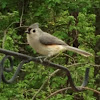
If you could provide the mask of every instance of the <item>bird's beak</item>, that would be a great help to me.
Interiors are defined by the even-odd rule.
[[[26,29],[25,33],[29,33]]]

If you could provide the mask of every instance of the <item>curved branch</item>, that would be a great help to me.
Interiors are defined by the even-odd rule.
[[[27,55],[15,52],[7,50],[6,50],[0,48],[0,53],[4,53],[6,55],[10,55],[8,56],[4,56],[6,57],[0,62],[0,70],[1,68],[0,74],[0,78],[1,78],[3,82],[8,83],[12,83],[13,82],[15,78],[18,74],[20,70],[23,65],[23,64],[27,63],[31,61],[35,61],[33,62],[39,63],[45,66],[49,66],[60,69],[66,72],[70,85],[74,91],[78,91],[77,92],[85,90],[82,88],[85,87],[87,85],[88,81],[89,72],[89,68],[86,68],[85,77],[83,82],[80,88],[79,88],[75,86],[73,81],[69,70],[67,69],[69,68],[64,67],[64,66],[53,63],[49,61],[42,61],[41,63],[41,60],[37,58],[31,56],[27,56]],[[5,60],[4,59],[6,58],[10,58],[8,57],[11,56],[17,57],[21,59],[22,60],[20,64],[19,64],[17,69],[15,73],[14,72],[14,76],[9,80],[6,80],[3,74],[4,69],[3,66],[4,68],[3,64]]]
[[[6,72],[11,72],[13,69],[13,61],[11,56],[7,55],[2,59],[2,60],[0,64],[0,68],[2,72],[1,71],[1,75],[0,75],[3,82],[8,84],[13,82],[17,76],[24,63],[27,62],[25,60],[21,61],[16,70],[14,74],[11,79],[7,80],[6,79],[3,72],[5,71]],[[9,68],[5,68],[4,66],[4,62],[8,59],[10,62],[10,67]]]

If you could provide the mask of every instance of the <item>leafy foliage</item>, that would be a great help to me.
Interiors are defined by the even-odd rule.
[[[29,25],[35,22],[39,22],[40,23],[40,27],[45,31],[49,33],[51,33],[55,36],[63,40],[70,45],[76,46],[77,48],[77,45],[82,49],[86,50],[94,54],[95,50],[94,49],[96,44],[100,39],[100,35],[95,35],[95,31],[96,29],[95,25],[96,21],[95,7],[99,8],[100,1],[98,0],[97,0],[92,3],[92,1],[90,0],[74,0],[76,1],[68,0],[26,0],[28,1],[22,0],[1,0],[0,3],[0,47],[3,48],[14,51],[24,53],[30,55],[37,56],[37,54],[32,48],[27,45],[26,34],[24,34],[25,29],[19,27],[21,23],[21,25]],[[45,81],[46,80],[48,80],[43,88],[36,96],[36,100],[43,100],[53,92],[58,90],[67,86],[66,84],[67,80],[66,74],[64,72],[60,71],[54,75],[54,76],[49,79],[49,75],[55,71],[55,69],[53,68],[45,67],[41,65],[31,62],[29,63],[24,65],[20,72],[19,76],[13,84],[8,84],[0,83],[0,100],[31,100]],[[95,83],[94,74],[94,70],[95,68],[91,65],[95,63],[95,59],[92,57],[87,59],[79,55],[77,55],[71,52],[67,52],[67,54],[72,57],[57,57],[54,59],[50,61],[52,61],[56,63],[64,65],[66,67],[68,67],[71,72],[75,83],[78,87],[82,82],[85,70],[86,67],[90,67],[90,75],[88,87],[100,90],[100,87],[97,87]],[[51,97],[49,100],[96,100],[96,97],[95,97],[93,92],[88,90],[78,93],[76,93],[70,90],[71,91],[67,91],[61,92],[56,95]],[[77,67],[73,65],[73,66],[69,67],[67,65],[75,63],[80,63]],[[19,60],[14,60],[15,68],[13,69],[16,69],[16,65],[18,65]],[[7,77],[9,77],[13,74],[7,74]],[[1,59],[3,55],[1,53],[0,55],[0,59]],[[97,52],[98,56],[100,56],[100,52]],[[7,63],[6,66],[9,66],[9,63]],[[64,56],[64,53],[60,55]],[[99,75],[95,76],[98,77]]]

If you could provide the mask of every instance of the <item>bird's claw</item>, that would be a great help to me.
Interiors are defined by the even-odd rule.
[[[39,57],[35,57],[40,60],[41,64],[44,60],[45,61],[50,57],[48,56],[37,56]]]
[[[46,61],[48,57],[46,56],[37,56],[39,57],[35,57],[40,60],[41,64],[43,61]]]

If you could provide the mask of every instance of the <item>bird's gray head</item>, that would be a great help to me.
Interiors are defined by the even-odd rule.
[[[42,29],[39,28],[39,23],[35,23],[31,25],[30,25],[25,32],[26,33],[31,34],[29,35],[34,35],[41,32],[38,32]]]

